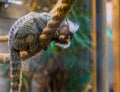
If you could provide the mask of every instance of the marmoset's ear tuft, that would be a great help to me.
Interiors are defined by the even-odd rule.
[[[69,25],[69,29],[71,33],[75,33],[79,28],[79,25],[78,24],[71,21],[67,18],[65,21],[65,24],[68,25]]]

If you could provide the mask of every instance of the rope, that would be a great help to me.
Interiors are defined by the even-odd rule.
[[[8,35],[4,35],[6,36],[0,36],[0,42],[8,42]]]

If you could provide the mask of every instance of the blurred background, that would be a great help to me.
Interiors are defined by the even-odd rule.
[[[94,8],[95,10],[94,4],[94,0],[93,1],[89,0],[77,0],[77,1],[68,15],[69,19],[73,21],[73,22],[77,22],[80,26],[79,30],[75,33],[73,38],[71,42],[71,46],[67,49],[62,49],[58,47],[55,46],[54,42],[51,43],[48,49],[42,56],[39,54],[34,57],[23,62],[23,69],[22,88],[22,92],[47,92],[44,90],[48,90],[48,92],[97,92],[99,91],[95,91],[97,83],[98,77],[96,79],[96,76],[98,72],[96,73],[96,50],[96,44],[97,44],[94,40],[95,37],[96,39],[96,35],[94,27]],[[0,35],[7,35],[12,24],[19,18],[30,12],[48,12],[53,8],[57,1],[58,0],[0,0]],[[105,13],[106,17],[105,26],[105,30],[104,30],[106,34],[105,36],[107,44],[107,51],[106,56],[107,54],[107,60],[108,70],[104,71],[109,75],[106,76],[108,85],[108,90],[110,91],[105,91],[106,92],[113,92],[113,38],[113,33],[112,28],[113,30],[112,21],[112,8],[113,8],[111,0],[104,0],[105,2],[106,9]],[[3,92],[9,92],[10,83],[9,72],[9,65],[4,64],[0,64],[0,91]],[[8,53],[8,48],[7,43],[0,43],[0,53]],[[100,91],[100,92],[104,92],[104,91]],[[99,75],[102,76],[104,75]],[[118,92],[120,91],[115,91]]]

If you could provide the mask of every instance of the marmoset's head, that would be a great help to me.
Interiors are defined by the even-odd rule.
[[[57,38],[54,39],[56,43],[55,45],[56,45],[63,48],[68,48],[70,45],[71,44],[70,41],[72,38],[74,33],[79,29],[79,25],[76,23],[74,23],[68,19],[67,19],[64,21],[63,22],[60,26],[57,31]]]

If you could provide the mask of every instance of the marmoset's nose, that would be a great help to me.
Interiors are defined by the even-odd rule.
[[[59,39],[61,42],[65,42],[66,41],[65,36],[66,35],[61,35],[59,38]]]

